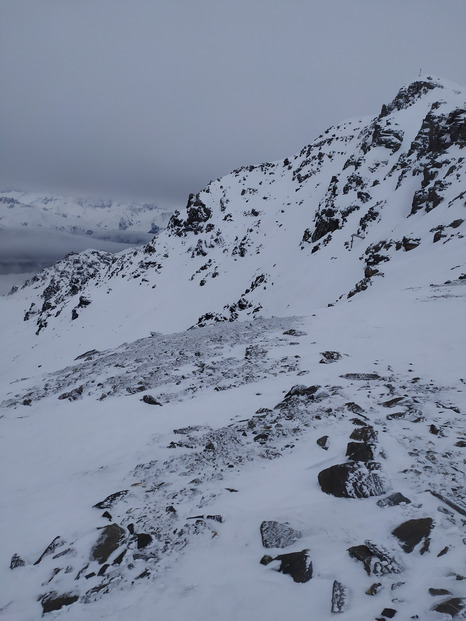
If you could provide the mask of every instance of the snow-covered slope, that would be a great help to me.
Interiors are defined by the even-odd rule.
[[[339,611],[347,621],[388,618],[434,620],[465,617],[465,446],[466,256],[464,239],[466,118],[463,89],[430,77],[405,87],[374,119],[343,122],[285,161],[239,169],[190,197],[185,211],[174,215],[167,229],[146,246],[113,255],[95,250],[72,255],[38,275],[19,291],[0,301],[2,315],[1,428],[0,469],[8,474],[2,483],[1,506],[0,619],[32,621],[44,614],[57,619],[224,619],[230,621],[331,619]]]
[[[24,229],[37,231],[85,235],[91,238],[134,244],[146,242],[161,229],[165,228],[171,215],[171,213],[153,204],[128,203],[110,200],[48,196],[26,192],[9,191],[0,193],[0,228],[7,231]]]

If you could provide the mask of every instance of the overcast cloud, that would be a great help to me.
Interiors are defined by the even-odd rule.
[[[285,158],[313,140],[329,126],[351,116],[375,115],[403,84],[416,78],[420,70],[466,85],[466,0],[16,0],[0,0],[0,189],[12,188],[53,193],[92,194],[150,200],[165,206],[185,205],[188,192],[198,192],[211,180],[241,165]]]

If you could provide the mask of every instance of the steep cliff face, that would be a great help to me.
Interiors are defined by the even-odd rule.
[[[129,295],[135,308],[151,306],[149,321],[164,331],[219,321],[275,315],[300,314],[349,298],[369,288],[377,290],[398,282],[399,286],[415,286],[433,278],[436,282],[460,278],[466,270],[454,257],[452,247],[464,243],[465,159],[466,129],[464,91],[439,79],[427,78],[405,86],[375,119],[351,120],[331,128],[297,154],[282,161],[243,167],[209,184],[203,191],[190,196],[184,212],[176,212],[158,238],[144,247],[113,256],[95,252],[74,255],[41,273],[16,294],[24,301],[25,319],[36,324],[36,333],[66,319],[84,321],[95,312],[91,303],[81,315],[79,307],[81,295],[90,301],[106,288],[106,303],[115,319],[109,326],[121,321],[118,310]]]

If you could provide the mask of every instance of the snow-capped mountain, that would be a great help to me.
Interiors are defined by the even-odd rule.
[[[165,228],[171,215],[169,211],[163,209],[154,204],[83,198],[48,196],[26,192],[9,191],[0,193],[0,228],[7,231],[24,229],[60,233],[68,233],[87,236],[93,239],[97,239],[136,244],[146,242],[161,229]]]
[[[328,130],[299,153],[278,162],[240,168],[189,197],[185,211],[173,215],[166,229],[148,244],[113,255],[99,250],[70,255],[0,301],[2,314],[1,425],[0,469],[6,473],[1,498],[0,619],[32,621],[43,614],[55,619],[212,619],[231,621],[332,619],[337,612],[349,621],[389,618],[435,620],[465,617],[466,498],[464,481],[466,247],[464,242],[466,117],[464,88],[427,77],[402,88],[375,118],[348,121]]]

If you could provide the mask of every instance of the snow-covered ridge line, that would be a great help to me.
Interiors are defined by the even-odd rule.
[[[405,279],[412,285],[425,284],[421,270],[404,270],[406,252],[415,257],[409,264],[427,260],[437,267],[436,281],[460,278],[466,271],[465,265],[446,264],[441,257],[463,239],[466,120],[464,91],[427,77],[403,88],[375,119],[348,121],[330,129],[296,155],[277,162],[244,167],[211,183],[197,195],[191,194],[184,212],[176,212],[158,238],[140,249],[121,253],[111,258],[93,253],[75,255],[38,275],[17,294],[27,305],[25,318],[35,323],[37,334],[50,325],[78,318],[81,296],[90,302],[106,287],[106,305],[116,311],[129,289],[122,285],[130,282],[134,301],[154,299],[155,315],[162,331],[183,329],[191,325],[259,316],[303,314],[312,306],[326,306],[372,287],[383,287],[383,276]],[[186,296],[191,300],[189,308],[181,305]],[[93,315],[91,303],[82,314]]]

